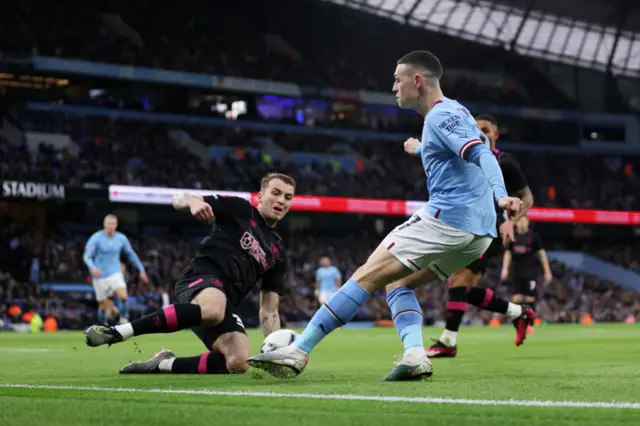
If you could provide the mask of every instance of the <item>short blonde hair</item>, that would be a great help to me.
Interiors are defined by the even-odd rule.
[[[269,183],[273,180],[280,180],[285,183],[292,186],[295,190],[296,182],[294,178],[285,174],[273,172],[274,173],[269,173],[262,178],[260,186],[261,191],[268,187]]]

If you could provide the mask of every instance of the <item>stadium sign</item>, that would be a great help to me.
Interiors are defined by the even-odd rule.
[[[410,216],[425,205],[426,201],[374,199],[319,196],[309,195],[296,195],[291,206],[292,211],[335,213],[388,215],[393,216]],[[534,207],[529,210],[528,215],[532,221],[553,223],[619,225],[640,225],[640,211],[622,211]],[[168,188],[118,185],[109,185],[109,201],[116,203],[171,205],[172,196],[185,192],[189,192],[201,195],[237,196],[246,199],[256,206],[258,202],[258,193],[176,188]]]
[[[2,181],[2,196],[6,198],[22,198],[44,200],[65,200],[65,186],[61,184],[53,184],[25,181]]]

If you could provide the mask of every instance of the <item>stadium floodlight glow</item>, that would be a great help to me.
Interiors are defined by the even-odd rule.
[[[640,40],[635,33],[623,31],[616,45],[616,29],[544,13],[533,9],[520,29],[526,14],[524,10],[485,0],[322,0],[350,7],[355,8],[417,27],[489,45],[511,48],[521,54],[558,62],[601,70],[606,70],[611,55],[611,71],[616,74],[636,77],[640,75]]]

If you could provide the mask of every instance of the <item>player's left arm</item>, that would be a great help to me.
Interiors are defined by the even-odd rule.
[[[337,267],[334,266],[334,270],[336,278],[336,287],[339,288],[340,288],[342,283],[342,279],[341,274]]]
[[[534,233],[534,248],[537,252],[537,255],[543,269],[543,275],[545,284],[551,283],[553,276],[551,270],[550,265],[546,251],[543,247],[541,239],[538,233]]]
[[[418,157],[421,155],[422,144],[421,141],[415,138],[408,138],[404,143],[404,150],[410,155]]]
[[[502,157],[503,159],[500,165],[502,169],[505,181],[509,183],[509,186],[522,202],[522,209],[511,218],[512,222],[515,223],[523,217],[525,217],[529,209],[533,206],[534,202],[533,195],[529,187],[527,179],[522,171],[519,162],[513,157],[509,155]]]
[[[287,266],[287,256],[283,247],[279,247],[282,258],[274,268],[263,275],[262,280],[260,296],[260,305],[259,312],[260,326],[265,337],[281,328],[279,310],[279,296],[284,293],[286,272]]]
[[[125,235],[121,234],[123,239],[124,244],[123,245],[123,249],[127,255],[127,256],[131,263],[133,263],[138,270],[140,275],[141,280],[146,283],[148,281],[148,277],[146,274],[145,268],[138,256],[133,249],[129,240]]]
[[[427,123],[431,132],[435,133],[440,141],[450,150],[463,159],[474,163],[480,167],[485,175],[494,193],[494,197],[501,207],[516,213],[520,208],[521,201],[508,196],[500,166],[495,156],[489,149],[486,137],[477,126],[471,124],[469,120],[470,114],[464,107],[454,110],[437,110],[428,116]]]
[[[261,290],[260,295],[260,301],[259,316],[261,329],[265,337],[275,331],[280,330],[281,326],[279,312],[279,294],[273,291]]]
[[[526,186],[515,193],[522,202],[522,206],[521,210],[514,215],[511,219],[514,224],[522,218],[526,216],[531,207],[533,206],[534,202],[533,194],[528,186]]]

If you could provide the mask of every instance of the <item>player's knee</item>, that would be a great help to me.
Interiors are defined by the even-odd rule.
[[[401,283],[397,281],[395,282],[394,282],[385,286],[385,290],[387,294],[388,294],[397,288],[401,286]]]
[[[223,321],[225,314],[225,307],[223,306],[221,307],[216,304],[208,304],[204,305],[200,305],[201,311],[201,316],[203,324],[210,325],[215,325],[220,323]]]
[[[201,291],[192,299],[192,303],[199,305],[201,309],[201,317],[204,325],[216,325],[222,322],[225,316],[227,300],[222,293],[215,289],[206,288]]]
[[[474,273],[468,269],[463,268],[448,278],[448,284],[449,288],[464,287],[468,290],[474,287],[478,280],[476,278]]]
[[[396,282],[406,277],[410,272],[407,268],[388,252],[380,252],[376,251],[367,261],[364,265],[360,266],[354,273],[351,279],[357,281],[363,288],[371,293],[386,286],[388,284]]]
[[[226,363],[228,371],[233,374],[238,374],[247,373],[249,366],[247,362],[247,357],[235,355],[231,355],[226,358]]]

